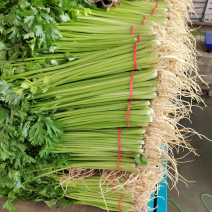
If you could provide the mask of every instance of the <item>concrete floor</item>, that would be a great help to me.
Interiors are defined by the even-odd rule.
[[[202,202],[200,198],[200,194],[207,193],[212,195],[212,142],[208,141],[205,139],[201,139],[197,136],[193,136],[192,139],[191,144],[197,151],[200,156],[196,157],[192,154],[188,155],[183,161],[189,161],[194,159],[194,161],[190,163],[185,163],[178,166],[179,173],[185,178],[190,181],[197,181],[194,183],[188,183],[188,188],[184,183],[180,182],[178,184],[179,196],[175,189],[168,192],[168,198],[172,199],[181,208],[183,212],[206,212],[208,211]],[[182,124],[187,127],[192,127],[193,129],[211,139],[212,139],[212,97],[206,97],[207,107],[203,111],[198,108],[193,108],[193,113],[191,117],[192,124],[185,120],[182,121]],[[168,212],[179,212],[179,210],[168,200]],[[206,202],[212,211],[212,198],[204,197],[205,202]],[[177,157],[183,156],[185,152],[183,153],[181,152]]]
[[[205,139],[201,139],[197,136],[193,136],[191,143],[194,148],[197,149],[197,153],[201,156],[197,157],[191,154],[186,157],[183,161],[189,161],[194,159],[194,161],[190,163],[181,164],[178,166],[179,172],[183,177],[190,181],[197,181],[194,183],[188,183],[188,188],[184,183],[180,182],[178,183],[179,197],[176,190],[172,190],[168,192],[168,197],[175,201],[184,212],[207,212],[207,210],[199,198],[202,193],[207,193],[212,195],[212,142],[208,141]],[[198,108],[193,108],[193,114],[191,115],[192,125],[187,121],[185,120],[181,123],[185,126],[193,128],[200,133],[212,139],[212,98],[208,97],[206,100],[208,106],[203,111]],[[24,203],[20,201],[15,204],[19,209],[19,212],[104,212],[104,210],[88,206],[84,206],[74,205],[68,208],[63,208],[60,206],[56,206],[51,209],[46,206],[45,203],[32,202]],[[168,212],[179,212],[179,210],[168,200]],[[206,201],[210,209],[212,209],[212,198],[205,197],[205,201]],[[0,199],[0,212],[6,212],[7,210],[1,208],[6,199]],[[178,154],[178,157],[180,157],[186,152]]]

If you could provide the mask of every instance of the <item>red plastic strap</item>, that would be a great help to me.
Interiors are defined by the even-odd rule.
[[[122,155],[121,146],[121,133],[122,127],[119,128],[118,142],[119,153],[119,157],[117,166],[120,171],[122,171],[119,165],[120,165],[121,155]]]
[[[159,2],[157,2],[156,7],[157,9],[159,5]]]
[[[131,35],[135,34],[134,33],[134,26],[132,26],[131,29]]]
[[[141,34],[139,34],[138,38],[138,42],[140,42],[141,36]]]
[[[153,16],[155,12],[155,8],[156,9],[155,7],[152,12],[152,15],[150,16]]]
[[[127,123],[128,127],[130,127],[129,123],[129,119],[130,107],[132,101],[132,97],[133,85],[133,70],[131,76],[130,90],[130,99],[127,112]]]
[[[122,171],[122,169],[120,167],[120,163],[122,152],[123,151],[119,151],[119,157],[117,166],[120,171]]]
[[[144,19],[142,25],[144,25],[145,24],[146,16],[144,16]]]
[[[124,194],[122,192],[122,195],[119,201],[119,208],[120,212],[122,211],[121,208],[121,202],[123,198],[124,200]]]
[[[120,143],[121,139],[121,133],[122,127],[120,127],[119,129],[118,142],[118,146],[120,152],[121,150],[121,141]]]
[[[119,204],[119,208],[120,212],[121,212],[121,203],[122,199],[120,197]]]
[[[135,70],[137,70],[137,59],[136,55],[137,43],[134,43],[134,62]]]
[[[132,96],[133,84],[133,70],[131,76],[130,90],[130,100],[132,100]]]
[[[112,191],[114,191],[113,180],[113,176],[111,176],[111,183]]]
[[[130,127],[129,123],[129,119],[130,107],[132,100],[130,100],[129,103],[127,113],[127,123],[128,127]]]

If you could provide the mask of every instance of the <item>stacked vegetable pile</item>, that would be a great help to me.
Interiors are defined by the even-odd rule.
[[[166,171],[162,160],[171,161],[175,170],[176,163],[172,158],[172,147],[176,145],[187,145],[177,127],[179,120],[188,115],[190,109],[176,95],[190,96],[198,100],[199,87],[189,76],[196,70],[195,53],[184,22],[185,12],[189,2],[170,2],[120,1],[121,7],[106,11],[96,8],[87,2],[51,1],[28,1],[4,1],[0,5],[0,12],[3,11],[0,21],[1,33],[0,67],[1,71],[0,84],[0,138],[1,146],[0,150],[1,188],[0,196],[9,198],[4,207],[12,211],[16,210],[12,204],[18,199],[44,201],[51,206],[61,201],[65,206],[74,203],[88,204],[112,211],[138,211],[140,207],[146,206],[151,193]],[[177,35],[178,39],[172,40]],[[166,149],[170,151],[168,156]]]

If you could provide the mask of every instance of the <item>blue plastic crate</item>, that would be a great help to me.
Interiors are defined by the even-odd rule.
[[[212,33],[206,33],[206,48],[208,51],[212,51]]]
[[[152,201],[149,202],[148,206],[151,208],[157,208],[151,212],[167,212],[168,208],[167,210],[167,198],[168,194],[167,196],[168,191],[167,186],[167,175],[164,175],[163,180],[163,181],[158,184],[159,188],[160,188],[158,193],[156,197],[154,193],[153,193],[151,197],[152,200]],[[167,169],[167,165],[166,164],[162,165]],[[167,150],[165,146],[165,150],[167,153]],[[152,199],[154,197],[156,198],[154,199]]]
[[[167,176],[164,176],[164,181],[159,184],[160,188],[159,192],[158,193],[157,200],[157,204],[158,208],[157,208],[156,212],[167,212]]]
[[[155,201],[154,196],[155,198],[154,191],[151,196],[151,200],[148,204],[148,207],[152,209],[154,209],[155,205]],[[151,210],[149,210],[149,212],[154,212]]]
[[[153,200],[154,196],[154,192],[151,196],[151,200],[152,199],[148,204],[148,208],[149,207],[152,209],[156,207],[157,205],[157,208],[156,209],[152,211],[153,210],[149,210],[149,212],[167,212],[167,182],[166,184],[167,180],[167,176],[164,176],[164,181],[159,183],[160,189],[157,196]]]

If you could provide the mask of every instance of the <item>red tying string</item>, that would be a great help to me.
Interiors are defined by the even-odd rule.
[[[119,153],[119,157],[117,166],[120,171],[122,171],[119,165],[120,164],[121,154],[122,156],[121,145],[121,133],[122,127],[119,128],[118,142]]]
[[[127,113],[127,123],[128,127],[130,127],[129,122],[129,117],[130,107],[132,100],[130,100],[129,103]]]
[[[151,17],[152,16],[153,16],[155,12],[155,11],[158,7],[159,6],[159,2],[157,2],[156,7],[153,9]]]
[[[137,70],[137,60],[136,55],[137,43],[134,43],[134,62],[135,70]]]
[[[121,133],[122,127],[120,127],[119,129],[118,142],[118,146],[120,152],[121,150],[121,144],[120,139],[121,141]]]
[[[153,16],[155,12],[155,8],[156,9],[155,7],[152,12],[152,15],[150,16]]]
[[[134,33],[134,26],[132,26],[131,29],[131,35],[135,34]]]
[[[140,42],[141,36],[141,34],[139,34],[138,38],[138,42]]]
[[[132,101],[132,97],[133,83],[133,70],[131,76],[130,90],[130,99],[127,112],[127,121],[128,127],[130,127],[129,123],[129,119],[130,107]]]
[[[133,70],[131,76],[130,90],[130,100],[132,100],[132,96],[133,82]]]
[[[117,166],[120,171],[122,171],[122,169],[120,167],[120,163],[122,152],[123,151],[119,151],[119,157]]]
[[[133,81],[133,70],[131,75],[130,92],[130,99],[127,112],[127,121],[128,127],[130,127],[129,123],[129,119],[130,107],[132,101],[132,97]],[[119,156],[117,167],[121,172],[120,163],[122,153],[121,148],[121,132],[122,128],[120,128],[119,131],[118,140]],[[134,43],[134,62],[135,70],[137,70],[137,59],[136,55],[137,45],[138,44]],[[134,26],[132,26],[131,29],[131,33],[133,36],[134,32]],[[141,35],[139,35],[138,40],[139,43],[140,41],[140,39]],[[145,21],[146,17],[146,15],[144,18]]]
[[[111,183],[112,191],[114,191],[113,180],[113,176],[111,176]]]
[[[124,200],[124,194],[122,192],[122,195],[119,201],[119,208],[120,212],[121,212],[121,202],[123,198]]]
[[[146,16],[144,16],[144,19],[142,25],[144,25],[145,24]]]
[[[119,208],[120,212],[121,212],[121,203],[122,199],[120,197],[119,204]]]

